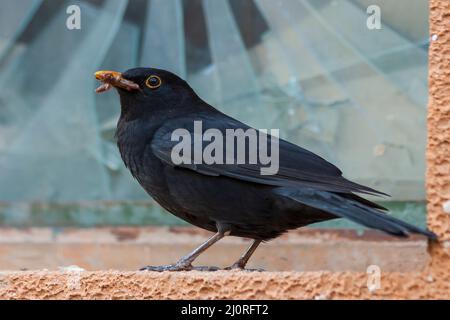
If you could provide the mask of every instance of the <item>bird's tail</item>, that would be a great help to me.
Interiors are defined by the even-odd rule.
[[[277,193],[283,196],[305,205],[336,215],[337,217],[346,218],[352,221],[370,228],[377,229],[396,236],[405,237],[412,233],[421,234],[426,236],[431,239],[436,240],[437,236],[431,231],[425,230],[388,215],[378,209],[371,207],[364,203],[356,201],[358,198],[350,199],[334,193],[309,189],[278,188]]]

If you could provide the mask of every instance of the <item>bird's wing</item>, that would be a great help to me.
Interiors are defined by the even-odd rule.
[[[217,112],[213,114],[193,114],[182,117],[174,118],[164,123],[154,134],[151,144],[152,152],[161,160],[169,165],[193,170],[201,174],[213,176],[224,176],[245,181],[273,186],[310,187],[319,190],[341,193],[350,193],[354,192],[378,195],[384,194],[371,188],[352,182],[342,177],[342,172],[335,166],[319,156],[305,149],[279,138],[279,168],[277,174],[267,175],[261,175],[261,168],[268,167],[259,162],[255,164],[249,164],[247,160],[245,164],[237,164],[236,151],[233,164],[216,164],[194,163],[192,154],[190,163],[174,164],[171,155],[174,146],[178,144],[179,140],[172,141],[172,133],[177,129],[184,129],[185,134],[191,135],[191,150],[194,150],[194,121],[201,121],[203,131],[212,128],[220,130],[225,135],[226,129],[251,129],[251,127],[221,113]],[[248,152],[248,144],[246,144],[246,152]],[[226,150],[224,141],[224,155]]]

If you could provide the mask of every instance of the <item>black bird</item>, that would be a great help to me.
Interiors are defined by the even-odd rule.
[[[250,129],[247,125],[220,112],[201,99],[185,81],[168,71],[151,68],[135,68],[122,73],[110,71],[99,71],[94,76],[104,83],[96,90],[101,93],[115,87],[120,95],[121,112],[116,131],[117,142],[123,161],[146,192],[168,211],[191,224],[216,233],[211,238],[173,265],[146,267],[142,270],[193,270],[192,262],[204,251],[223,237],[228,235],[254,239],[253,245],[229,268],[244,268],[250,257],[261,242],[275,238],[289,230],[322,221],[338,218],[345,218],[370,228],[374,228],[399,237],[404,237],[411,233],[418,233],[436,240],[436,235],[385,214],[386,209],[356,194],[384,195],[383,193],[345,179],[339,169],[316,154],[283,140],[279,139],[279,171],[273,175],[261,175],[261,163],[226,164],[184,163],[176,164],[172,161],[171,152],[178,141],[172,141],[171,136],[175,129],[183,128],[194,135],[194,121],[201,121],[203,130],[214,128],[225,134],[226,129]],[[212,270],[214,267],[198,267],[203,270]]]

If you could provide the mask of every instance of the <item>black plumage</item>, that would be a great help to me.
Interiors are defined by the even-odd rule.
[[[180,127],[194,133],[194,121],[201,121],[203,129],[215,128],[224,133],[226,129],[249,129],[250,127],[220,112],[202,100],[184,80],[167,71],[148,68],[135,68],[122,73],[100,71],[95,76],[104,83],[99,91],[105,91],[115,86],[120,94],[121,112],[116,134],[119,150],[125,164],[143,188],[162,206],[170,212],[193,225],[217,233],[210,240],[174,265],[158,267],[147,267],[148,270],[181,270],[192,269],[192,262],[200,253],[224,236],[229,235],[254,239],[254,243],[249,249],[232,267],[243,268],[260,242],[272,239],[287,231],[314,223],[337,218],[346,218],[360,224],[398,236],[406,236],[411,233],[420,233],[432,239],[436,237],[433,233],[406,223],[385,214],[384,208],[355,194],[383,195],[383,193],[345,179],[338,168],[312,152],[283,140],[279,139],[279,169],[276,175],[260,175],[261,164],[173,164],[171,157],[172,148],[179,142],[170,140],[172,132]]]

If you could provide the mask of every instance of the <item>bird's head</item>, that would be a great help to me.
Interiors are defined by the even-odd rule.
[[[99,71],[95,73],[95,78],[103,83],[96,91],[97,93],[105,92],[113,88],[116,88],[120,96],[122,111],[123,114],[136,115],[162,110],[166,111],[179,109],[184,107],[190,99],[197,98],[197,96],[190,86],[182,79],[176,75],[168,71],[154,68],[133,68],[122,73],[114,71]]]

